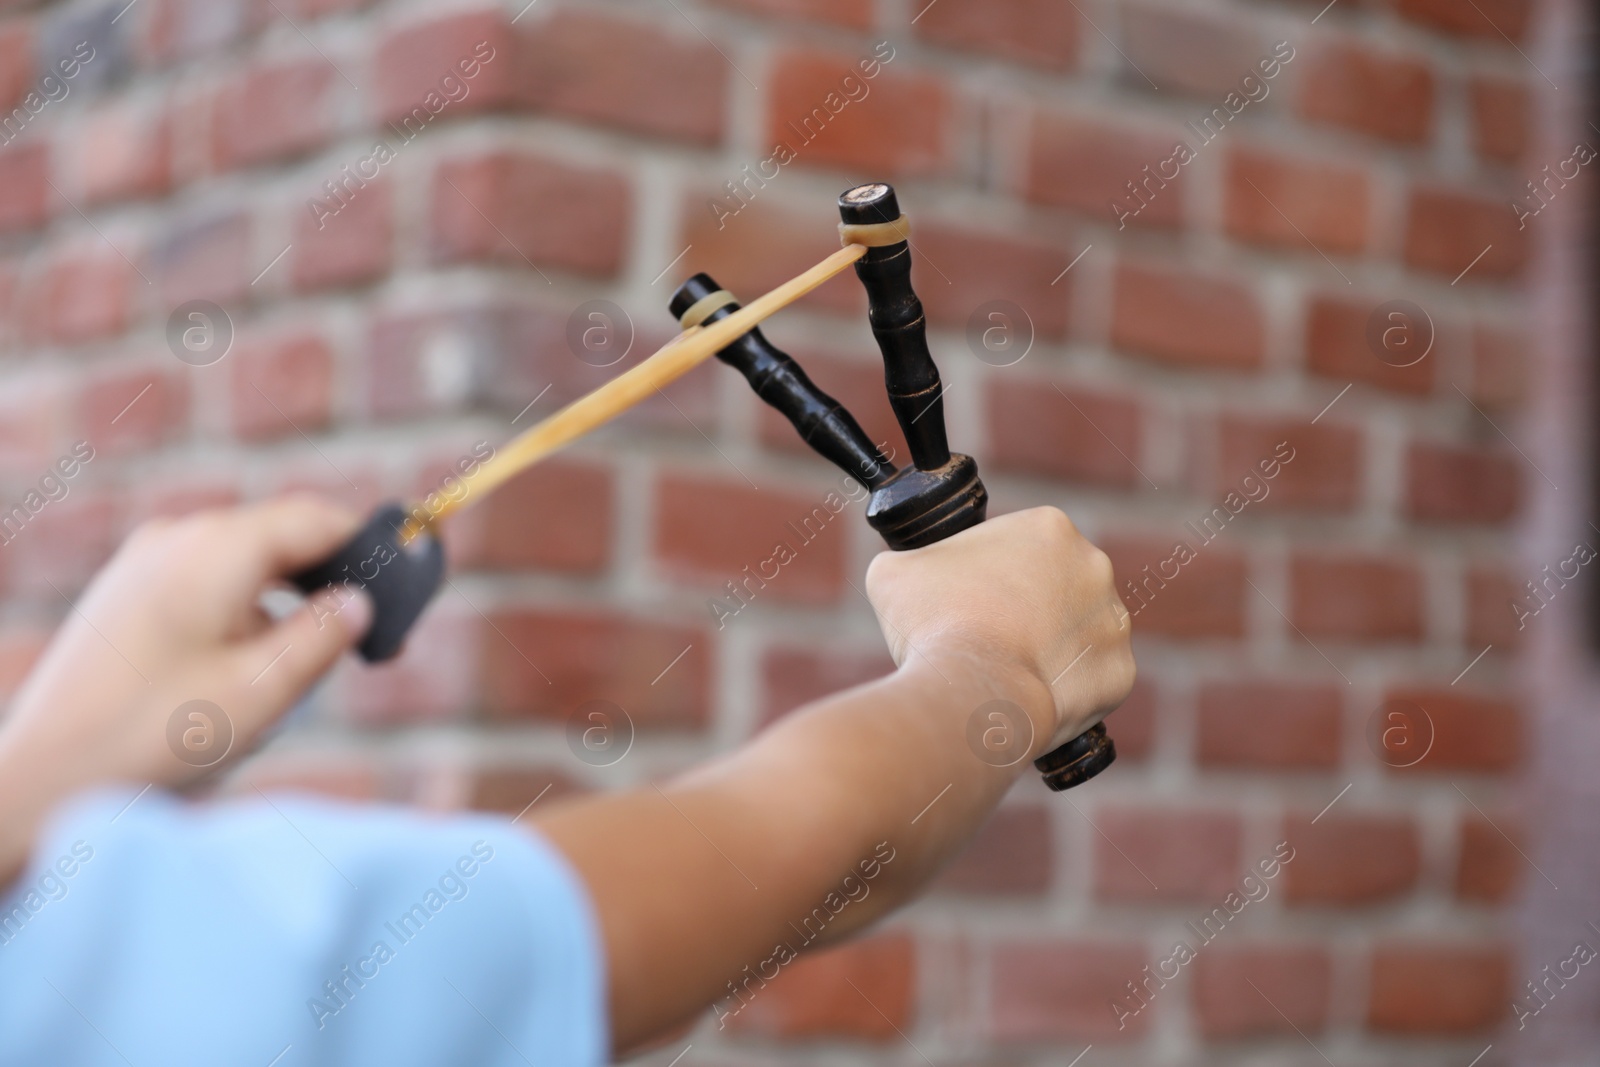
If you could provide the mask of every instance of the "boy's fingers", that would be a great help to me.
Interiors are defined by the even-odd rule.
[[[260,690],[260,697],[269,707],[287,707],[334,665],[342,653],[361,639],[371,622],[373,606],[365,593],[326,589],[309,598],[304,606],[245,644],[242,653],[252,677],[251,687]]]
[[[241,545],[251,548],[265,577],[282,577],[321,561],[352,536],[361,525],[361,516],[349,508],[318,496],[301,493],[276,498],[244,507],[233,515],[233,521],[239,524]]]

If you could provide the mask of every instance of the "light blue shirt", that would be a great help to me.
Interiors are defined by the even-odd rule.
[[[83,796],[56,814],[25,872],[0,901],[0,1065],[113,1065],[117,1067],[252,1067],[458,1065],[481,1067],[596,1067],[608,1057],[602,942],[586,891],[563,857],[527,829],[483,815],[440,817],[287,796],[225,805],[189,806],[153,790],[135,799],[131,790]]]

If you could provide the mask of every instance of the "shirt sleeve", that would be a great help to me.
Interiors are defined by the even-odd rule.
[[[155,792],[129,791],[85,795],[60,811],[40,841],[29,868],[0,902],[0,1064],[171,1065],[255,1064],[261,1067],[448,1065],[594,1067],[609,1057],[602,944],[587,891],[563,857],[531,830],[487,816],[428,817],[414,812],[282,796],[246,803],[192,806]]]

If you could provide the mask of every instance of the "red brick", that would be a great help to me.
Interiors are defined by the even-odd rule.
[[[285,0],[280,6],[287,12],[305,16],[311,20],[339,13],[356,11],[371,4],[374,0]]]
[[[1466,613],[1466,640],[1475,650],[1491,644],[1503,651],[1516,649],[1521,645],[1526,625],[1512,603],[1526,597],[1526,592],[1505,568],[1485,563],[1471,568],[1465,577]]]
[[[873,10],[870,2],[864,3],[859,0],[711,0],[715,6],[751,14],[790,19],[810,23],[830,23],[858,30],[870,29],[873,24]]]
[[[213,100],[211,127],[211,163],[220,170],[230,170],[302,155],[325,143],[332,136],[333,92],[339,75],[325,58],[317,56],[251,68],[220,89]]]
[[[667,33],[637,21],[571,8],[559,9],[542,22],[524,21],[517,89],[520,101],[531,107],[585,121],[700,145],[714,145],[722,139],[731,71],[718,48],[685,25],[682,33]]]
[[[1492,821],[1474,813],[1463,815],[1455,882],[1456,895],[1463,901],[1488,904],[1502,904],[1510,901],[1525,877],[1529,863],[1520,850],[1526,847],[1518,825],[1509,815],[1501,814]]]
[[[1533,96],[1526,81],[1475,76],[1468,85],[1473,125],[1473,141],[1476,151],[1485,158],[1505,162],[1515,162],[1523,157],[1529,147],[1529,135],[1533,120]]]
[[[12,19],[0,25],[0,111],[9,112],[18,106],[35,83],[33,59],[33,36],[31,24],[21,19]]]
[[[1324,44],[1306,58],[1299,95],[1299,115],[1403,144],[1427,141],[1431,125],[1435,87],[1432,72],[1425,60],[1384,49],[1371,49],[1352,41]]]
[[[1186,188],[1182,174],[1162,185],[1157,165],[1172,157],[1181,138],[1176,132],[1160,133],[1129,129],[1125,124],[1097,121],[1078,114],[1038,112],[1032,116],[1028,134],[1030,147],[1019,193],[1032,202],[1076,210],[1115,223],[1123,213],[1137,210],[1140,202],[1129,189],[1129,183],[1149,181],[1150,192],[1144,194],[1149,203],[1124,222],[1174,228],[1186,217],[1182,203]],[[1150,167],[1153,178],[1144,176],[1144,167]]]
[[[58,448],[66,442],[67,393],[58,379],[41,375],[13,375],[0,393],[0,472],[14,481],[30,482],[58,458]]]
[[[462,593],[461,586],[471,584],[457,577],[452,579],[414,625],[398,657],[380,664],[365,664],[347,656],[335,672],[336,707],[355,726],[387,727],[416,723],[438,724],[459,721],[479,704],[480,652],[488,642],[504,642],[483,620],[476,607],[492,603],[477,593]]]
[[[1247,370],[1259,368],[1264,358],[1264,328],[1260,308],[1253,293],[1241,284],[1217,276],[1215,271],[1192,271],[1127,262],[1117,268],[1111,325],[1111,342],[1120,349],[1182,366]]]
[[[491,495],[449,520],[445,530],[451,562],[462,569],[513,570],[530,568],[592,574],[602,572],[611,558],[614,516],[615,481],[609,466],[578,460],[546,461],[515,476]],[[438,489],[447,470],[441,467],[416,490],[418,499]]]
[[[49,149],[45,143],[19,144],[0,150],[0,233],[30,230],[41,226],[51,217],[53,196],[48,183]]]
[[[1054,859],[1050,810],[1042,805],[1008,805],[1000,807],[940,877],[936,888],[955,893],[1004,896],[1039,896],[1049,891]]]
[[[1413,441],[1406,455],[1407,514],[1418,522],[1499,524],[1512,517],[1520,506],[1522,477],[1517,458],[1497,448],[1421,441]]]
[[[97,241],[96,245],[75,247],[51,259],[37,275],[25,282],[19,304],[24,336],[32,340],[72,344],[122,334],[129,326],[134,314],[135,294],[144,288],[144,282],[119,254]]]
[[[213,479],[202,474],[189,479],[164,480],[156,486],[143,491],[127,503],[127,527],[130,529],[152,518],[175,518],[205,510],[238,506],[242,498],[238,488],[221,478]]]
[[[1516,213],[1508,209],[1504,198],[1488,198],[1457,190],[1417,187],[1410,194],[1404,260],[1410,266],[1455,280],[1471,267],[1463,280],[1481,281],[1519,275],[1530,256],[1525,230],[1520,230]],[[1473,265],[1480,253],[1484,257]]]
[[[724,625],[732,624],[731,615],[742,610],[741,597],[759,606],[766,599],[814,604],[835,602],[844,587],[844,563],[851,522],[864,521],[865,499],[850,500],[836,487],[812,493],[788,493],[754,489],[741,482],[680,474],[663,474],[656,489],[657,515],[652,553],[666,573],[707,588],[725,608],[715,613]],[[739,596],[723,587],[730,582],[737,586]],[[781,559],[780,547],[787,547],[790,559]]]
[[[326,341],[316,333],[298,333],[265,341],[238,343],[230,361],[231,428],[236,436],[244,440],[264,440],[314,433],[330,425],[335,358]]]
[[[373,315],[366,346],[365,403],[370,414],[387,420],[472,407],[503,413],[507,423],[519,430],[638,364],[672,335],[665,315],[634,323],[639,335],[625,359],[611,366],[593,366],[578,359],[566,334],[575,306],[470,294],[417,310],[399,301]],[[675,435],[705,447],[696,425],[711,425],[715,419],[713,388],[727,372],[704,365],[617,417],[616,427]]]
[[[1196,736],[1196,757],[1201,766],[1253,770],[1330,769],[1340,763],[1341,699],[1339,690],[1332,685],[1265,680],[1209,681],[1199,688]]]
[[[1222,897],[1234,888],[1239,877],[1241,830],[1239,818],[1232,813],[1101,806],[1089,814],[1094,829],[1084,826],[1094,843],[1094,892],[1101,901],[1123,903],[1152,902],[1199,902]]]
[[[117,505],[110,495],[79,485],[72,486],[67,497],[46,504],[5,548],[10,557],[8,580],[12,590],[37,599],[59,603],[61,593],[71,595],[84,588],[96,571],[108,561],[116,547]]]
[[[496,9],[464,12],[407,24],[387,33],[378,44],[375,62],[378,119],[399,125],[401,140],[408,139],[440,117],[448,118],[502,107],[514,100],[517,82],[517,49],[512,28],[505,14]],[[486,45],[487,63],[479,57],[479,45]],[[468,70],[477,71],[471,78],[465,76]],[[442,86],[447,78],[455,80]]]
[[[1147,759],[1153,750],[1157,721],[1158,696],[1154,685],[1145,677],[1136,681],[1129,697],[1105,722],[1115,744],[1119,763],[1123,765]]]
[[[166,195],[172,185],[172,124],[165,110],[135,103],[114,103],[94,112],[86,120],[85,129],[71,146],[75,150],[79,185],[89,205],[132,199],[156,199]]]
[[[150,250],[149,261],[156,274],[155,280],[165,307],[175,307],[191,299],[205,299],[226,306],[243,298],[261,266],[251,263],[251,225],[249,217],[242,213],[230,213],[171,224],[164,229],[161,241]]]
[[[678,245],[690,249],[670,275],[679,280],[702,270],[745,301],[753,299],[818,262],[838,247],[836,224],[820,211],[795,209],[773,199],[774,195],[752,184],[742,199],[719,190],[700,195],[690,194],[684,198]],[[865,301],[863,288],[852,272],[844,272],[802,299],[794,306],[840,312],[864,319]],[[779,347],[786,347],[780,318],[763,328]]]
[[[990,466],[1069,481],[1125,488],[1138,487],[1143,480],[1137,468],[1141,454],[1142,418],[1136,400],[1061,385],[1050,380],[992,376],[986,391],[986,418],[989,429],[989,448],[986,455]]]
[[[1131,943],[1047,941],[1036,936],[1028,941],[1001,942],[987,951],[992,972],[988,1008],[993,1039],[1002,1042],[1084,1041],[1110,1043],[1137,1039],[1148,1033],[1154,1014],[1162,1010],[1159,1000],[1149,1009],[1123,1019],[1121,1030],[1113,1004],[1129,995],[1126,984],[1142,978],[1142,968],[1152,962],[1143,946]]]
[[[1122,6],[1120,50],[1133,68],[1122,73],[1124,82],[1140,88],[1147,87],[1146,78],[1160,86],[1163,92],[1174,90],[1219,101],[1231,92],[1240,92],[1240,83],[1247,74],[1267,86],[1268,99],[1278,86],[1270,79],[1262,81],[1257,63],[1271,52],[1265,38],[1247,20],[1200,9],[1140,2]]]
[[[1313,373],[1341,383],[1353,381],[1398,392],[1417,395],[1431,393],[1435,383],[1435,371],[1444,357],[1444,339],[1439,335],[1442,323],[1424,309],[1427,319],[1418,322],[1404,312],[1393,309],[1380,319],[1377,351],[1368,341],[1367,332],[1372,315],[1387,301],[1374,298],[1352,300],[1339,294],[1312,295],[1306,314],[1305,341],[1308,369]]]
[[[1367,1025],[1380,1033],[1407,1035],[1485,1033],[1506,1016],[1511,994],[1509,953],[1501,946],[1410,942],[1379,944],[1372,953]]]
[[[620,270],[632,221],[632,202],[628,181],[615,171],[574,166],[522,153],[498,152],[444,162],[437,170],[432,188],[431,239],[435,261],[488,260],[519,268],[533,263],[562,268],[593,277],[613,277]]]
[[[1342,813],[1335,808],[1319,815],[1295,814],[1286,821],[1286,838],[1295,852],[1284,868],[1286,897],[1294,905],[1354,907],[1392,901],[1415,890],[1420,872],[1420,840],[1417,826],[1410,816]]]
[[[916,1002],[916,947],[909,936],[890,932],[805,956],[783,967],[775,979],[762,983],[761,978],[738,988],[750,990],[746,1001],[728,997],[716,1007],[718,1019],[736,1033],[792,1040],[845,1039],[886,1044],[903,1042],[903,1033],[914,1025]]]
[[[886,648],[865,649],[856,647],[827,650],[780,646],[768,649],[761,661],[762,686],[764,694],[762,724],[767,724],[797,708],[830,695],[883,677],[893,672],[895,668]]]
[[[1410,20],[1469,37],[1483,38],[1499,43],[1508,37],[1514,42],[1522,39],[1531,20],[1533,0],[1476,0],[1471,4],[1464,5],[1451,0],[1396,0],[1397,10]]]
[[[347,454],[338,457],[337,467],[326,453],[320,455],[303,444],[291,447],[296,460],[293,466],[274,466],[260,494],[266,496],[300,492],[309,492],[329,497],[349,508],[364,513],[370,512],[379,505],[386,479],[374,463]]]
[[[527,811],[536,800],[542,804],[582,792],[580,785],[560,770],[547,767],[528,767],[516,765],[491,765],[475,767],[471,773],[470,788],[467,806],[473,810],[498,812],[516,817]],[[538,814],[536,808],[529,820]]]
[[[306,793],[347,802],[370,802],[392,798],[392,792],[381,769],[366,753],[317,753],[300,751],[291,753],[274,753],[244,762],[235,774],[231,774],[223,788],[225,794],[248,797],[260,802],[257,790],[273,794],[285,792]]]
[[[639,728],[696,728],[707,722],[712,665],[710,632],[697,624],[660,623],[597,612],[507,608],[490,613],[493,632],[485,635],[483,658],[484,703],[494,719],[560,719],[590,700],[608,700],[620,706]]]
[[[137,25],[141,32],[140,45],[143,56],[157,63],[164,63],[221,51],[223,47],[260,28],[265,19],[274,15],[270,7],[249,3],[245,0],[157,0],[145,11],[143,21]]]
[[[23,309],[19,307],[17,297],[21,282],[22,271],[18,263],[14,261],[0,261],[0,348],[5,348],[18,339],[21,333],[20,317]]]
[[[1318,946],[1208,946],[1195,961],[1191,985],[1193,1009],[1200,1034],[1211,1040],[1225,1040],[1314,1034],[1323,1030],[1328,1023],[1333,964],[1327,950]]]
[[[1396,769],[1396,773],[1444,773],[1455,772],[1500,773],[1512,771],[1521,764],[1525,743],[1523,714],[1515,703],[1509,700],[1471,694],[1454,688],[1394,688],[1386,694],[1385,708],[1392,704],[1403,709],[1422,707],[1433,731],[1432,744],[1424,758],[1407,769]]]
[[[1100,546],[1112,557],[1120,597],[1134,618],[1135,631],[1182,639],[1209,640],[1243,637],[1245,624],[1246,561],[1238,553],[1202,545],[1193,560],[1177,569],[1176,577],[1163,579],[1157,569],[1174,556],[1173,544],[1142,538],[1136,540],[1110,536]]]
[[[1361,431],[1326,420],[1314,423],[1307,420],[1224,415],[1218,427],[1219,461],[1209,486],[1222,506],[1228,492],[1238,492],[1247,474],[1268,487],[1268,496],[1248,504],[1250,509],[1338,512],[1353,510],[1362,496],[1365,443]],[[1286,442],[1292,453],[1286,462],[1277,462],[1279,446]],[[1266,479],[1260,463],[1276,464],[1276,477]]]
[[[1239,147],[1229,154],[1224,207],[1224,225],[1228,233],[1242,240],[1284,247],[1310,255],[1363,251],[1370,241],[1371,192],[1367,174],[1362,169],[1302,158],[1291,158]]]
[[[165,361],[156,366],[119,367],[95,372],[85,382],[79,403],[79,434],[93,445],[98,455],[123,455],[152,449],[166,442],[181,439],[189,430],[190,395],[187,378]]]
[[[930,43],[964,51],[988,54],[1008,60],[1055,70],[1066,70],[1075,64],[1079,46],[1078,14],[1070,7],[1043,0],[941,0],[922,9],[913,26],[918,35]]]
[[[861,359],[846,358],[836,353],[789,349],[817,386],[849,410],[871,439],[897,463],[904,463],[908,456],[908,447],[888,401],[882,366],[877,354]],[[798,454],[815,456],[785,417],[752,395],[750,401],[760,408],[758,432],[763,445]]]
[[[1062,272],[1072,261],[1071,256],[1055,246],[1024,238],[998,235],[951,226],[935,220],[918,220],[913,235],[913,280],[931,324],[967,331],[976,318],[985,328],[995,321],[977,314],[988,301],[1003,300],[1024,310],[1032,335],[1057,341],[1066,334],[1071,275],[1062,279]],[[1018,336],[1030,336],[1026,324],[1020,322],[1013,325]]]
[[[956,103],[942,79],[884,64],[873,55],[791,48],[774,57],[768,83],[764,145],[785,145],[795,154],[791,164],[869,173],[881,178],[941,175],[950,171],[956,119]],[[867,79],[863,75],[874,68],[877,76]]]
[[[1294,555],[1290,565],[1290,616],[1296,627],[1312,638],[1323,637],[1352,642],[1417,642],[1424,634],[1424,593],[1422,576],[1415,564],[1385,558],[1317,553]]]
[[[471,382],[492,381],[503,392],[508,377],[498,360],[498,343],[505,328],[499,307],[473,304],[438,310],[413,311],[409,308],[379,311],[373,318],[367,337],[367,407],[369,415],[381,419],[411,418],[448,410],[482,399]],[[556,322],[546,322],[539,348],[558,345]],[[538,309],[528,308],[530,317],[538,317]],[[441,366],[449,367],[449,373],[440,373]]]
[[[363,284],[383,277],[389,271],[393,253],[394,230],[392,185],[386,180],[377,180],[358,189],[343,202],[324,200],[320,201],[329,211],[338,210],[332,215],[296,207],[290,282],[299,292]]]
[[[1520,407],[1527,399],[1531,390],[1530,378],[1534,366],[1525,331],[1480,325],[1473,332],[1472,378],[1469,394],[1475,403],[1489,410],[1511,410]]]

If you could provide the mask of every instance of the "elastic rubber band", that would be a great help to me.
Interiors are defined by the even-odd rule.
[[[685,329],[691,329],[701,325],[715,312],[730,305],[738,303],[737,298],[729,291],[719,289],[701,298],[684,311],[680,318],[680,325]]]
[[[855,244],[867,247],[882,247],[909,241],[909,219],[903,214],[893,222],[875,223],[840,223],[838,227],[843,247]]]

